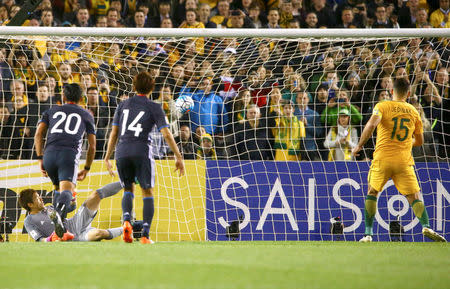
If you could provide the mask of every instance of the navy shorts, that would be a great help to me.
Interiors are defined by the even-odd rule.
[[[154,159],[145,158],[139,157],[124,157],[116,160],[116,164],[121,184],[123,188],[131,188],[136,179],[137,179],[140,185],[143,189],[153,188],[155,180],[155,163]]]
[[[43,160],[44,167],[53,184],[58,186],[60,181],[69,181],[75,184],[77,180],[79,156],[78,154],[70,150],[49,150],[44,153]]]

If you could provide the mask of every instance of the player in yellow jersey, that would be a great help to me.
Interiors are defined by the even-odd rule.
[[[377,208],[377,197],[387,181],[391,178],[399,192],[406,197],[423,228],[422,233],[427,237],[435,241],[446,242],[445,238],[436,233],[430,228],[427,211],[420,197],[420,189],[414,169],[414,160],[411,152],[413,146],[421,146],[423,142],[423,131],[422,122],[418,112],[414,107],[406,102],[409,95],[409,81],[404,78],[395,80],[393,101],[386,101],[378,103],[373,110],[372,115],[364,129],[358,144],[352,151],[352,155],[357,155],[377,127],[377,137],[374,157],[368,175],[369,189],[365,204],[365,235],[359,242],[372,242],[373,222]]]

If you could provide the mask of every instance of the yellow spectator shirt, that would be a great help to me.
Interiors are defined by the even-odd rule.
[[[412,137],[415,134],[423,134],[423,129],[422,122],[418,112],[412,105],[402,101],[384,101],[378,103],[375,107],[372,114],[380,117],[381,121],[377,127],[377,134],[376,145],[374,155],[374,160],[392,161],[409,165],[413,165],[414,161],[411,153],[413,140]]]

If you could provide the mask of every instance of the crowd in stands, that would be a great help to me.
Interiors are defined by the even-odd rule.
[[[94,115],[97,128],[97,160],[103,157],[114,111],[119,102],[133,96],[131,84],[134,75],[143,70],[150,71],[158,83],[151,99],[161,103],[181,151],[186,159],[289,160],[355,160],[350,152],[357,143],[363,127],[377,102],[392,99],[393,80],[407,77],[411,83],[410,102],[420,112],[424,125],[425,145],[412,151],[417,161],[434,161],[448,158],[450,128],[449,113],[449,39],[429,38],[323,41],[308,39],[215,39],[199,37],[184,40],[147,38],[101,41],[40,38],[0,40],[0,123],[0,159],[33,159],[33,136],[39,118],[47,108],[62,104],[61,91],[66,83],[79,83],[84,91],[83,106]],[[242,1],[182,0],[178,1],[100,0],[44,0],[24,25],[42,26],[113,27],[248,28],[359,28],[450,27],[449,0],[429,1],[416,0],[402,1],[316,0]],[[0,21],[5,24],[13,17],[22,3],[11,0],[3,0],[0,9]],[[159,132],[152,133],[154,156],[160,159],[170,157],[171,153]],[[174,101],[181,96],[190,96],[194,101],[194,108],[184,115],[178,112]],[[359,159],[371,159],[374,143],[373,139]]]

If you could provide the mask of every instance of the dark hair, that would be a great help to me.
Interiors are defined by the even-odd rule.
[[[410,84],[409,80],[405,78],[399,78],[394,81],[394,91],[401,97],[402,97],[406,96],[409,90]]]
[[[86,92],[88,92],[94,90],[98,91],[98,88],[96,86],[92,86],[88,88],[87,88]]]
[[[77,103],[81,100],[82,96],[82,90],[79,84],[73,83],[72,84],[68,84],[64,85],[64,89],[63,94],[65,96],[66,100]]]
[[[118,13],[119,15],[119,12],[116,8],[112,7],[108,8],[108,9],[106,13],[107,16],[110,12],[114,12],[114,11]]]
[[[33,189],[25,189],[20,192],[19,195],[18,201],[21,207],[22,207],[26,210],[29,211],[31,210],[28,205],[28,203],[33,203],[33,196],[36,191]]]
[[[133,82],[134,90],[139,94],[146,94],[146,95],[153,91],[155,83],[155,81],[149,72],[143,71],[145,72],[141,72],[134,77]]]

